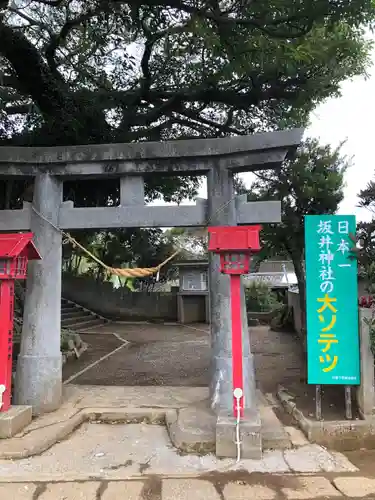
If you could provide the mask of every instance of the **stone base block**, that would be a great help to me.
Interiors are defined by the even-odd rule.
[[[190,407],[179,410],[179,412],[171,411],[166,413],[166,423],[170,438],[175,447],[186,453],[194,453],[203,454],[215,452],[215,439],[216,417],[208,406],[203,408],[195,407]]]
[[[291,440],[283,425],[281,423],[275,414],[271,406],[260,406],[259,410],[261,419],[262,429],[262,443],[263,449],[288,449],[292,447]]]
[[[8,438],[12,437],[22,430],[31,423],[32,419],[32,406],[11,406],[7,412],[0,412],[0,439]]]
[[[60,351],[57,356],[27,355],[20,355],[17,361],[16,380],[14,394],[14,400],[15,404],[32,406],[33,412],[33,416],[37,416],[57,410],[61,406],[62,400],[62,356]],[[32,326],[29,331],[33,331]]]
[[[258,412],[250,415],[246,415],[241,419],[240,426],[240,442],[241,458],[258,460],[262,458],[261,420]],[[236,418],[225,415],[219,415],[216,424],[216,456],[224,458],[237,458],[236,430]]]

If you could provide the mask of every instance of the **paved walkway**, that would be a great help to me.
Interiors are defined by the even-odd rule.
[[[365,457],[361,455],[359,465],[354,459],[313,444],[309,444],[298,435],[293,435],[293,449],[265,451],[262,460],[242,460],[237,466],[233,460],[219,460],[212,455],[202,456],[180,454],[172,447],[164,426],[141,423],[115,423],[119,411],[144,412],[150,407],[153,414],[162,413],[170,408],[182,408],[207,398],[207,388],[137,387],[66,386],[66,402],[58,411],[35,420],[25,431],[23,435],[0,443],[4,449],[40,442],[40,435],[56,434],[70,419],[74,419],[84,410],[90,410],[97,420],[84,422],[72,433],[66,436],[37,456],[15,460],[0,460],[0,499],[13,500],[290,500],[348,498],[375,498],[375,484],[372,454],[367,469]],[[111,423],[100,423],[102,414],[106,414]]]
[[[23,451],[19,445],[31,447],[40,441],[40,435],[47,436],[61,432],[63,425],[69,431],[60,442],[46,448],[40,455],[19,460],[0,460],[0,499],[15,500],[299,500],[346,498],[375,498],[375,474],[371,460],[370,468],[363,467],[344,455],[307,442],[295,428],[291,427],[293,448],[288,450],[268,450],[260,461],[244,460],[235,465],[233,460],[218,460],[213,456],[182,455],[172,447],[165,427],[161,425],[148,425],[143,422],[131,423],[98,423],[80,420],[81,413],[86,410],[100,420],[100,415],[106,413],[109,421],[116,421],[116,409],[131,412],[150,408],[156,413],[200,403],[207,399],[209,349],[209,336],[205,327],[197,330],[183,326],[117,325],[114,333],[112,324],[103,327],[102,334],[108,333],[108,338],[87,335],[93,346],[89,354],[65,369],[65,380],[74,377],[74,385],[65,386],[67,399],[60,410],[36,420],[25,430],[24,435],[0,444],[0,452]],[[269,332],[265,327],[252,329],[251,341],[255,359],[258,387],[271,398],[279,384],[300,380],[300,355],[292,334]],[[106,354],[111,354],[98,364],[92,364]],[[74,419],[78,422],[70,428],[68,423]],[[123,339],[131,343],[122,348]]]
[[[329,479],[322,476],[266,476],[253,478],[239,474],[237,478],[225,475],[216,475],[209,478],[191,479],[173,479],[153,477],[149,477],[143,480],[115,481],[100,481],[45,483],[16,483],[0,484],[0,497],[9,500],[279,500],[300,500],[350,498],[374,498],[366,496],[375,494],[375,480],[364,477],[340,477]]]
[[[105,480],[141,477],[145,474],[159,476],[182,476],[189,477],[229,470],[243,470],[247,473],[272,473],[276,474],[307,473],[354,473],[358,470],[343,454],[327,450],[317,445],[309,444],[291,450],[265,450],[261,460],[243,459],[238,466],[233,459],[219,460],[214,456],[183,455],[172,447],[166,428],[158,425],[136,424],[95,424],[86,422],[69,437],[37,456],[12,461],[0,459],[0,480],[15,481],[38,481],[85,480],[94,477]]]
[[[230,459],[219,460],[214,456],[185,455],[173,448],[164,422],[166,412],[174,412],[203,403],[209,394],[207,388],[161,387],[120,387],[66,386],[65,391],[65,402],[59,410],[36,419],[18,436],[8,440],[0,440],[0,482],[86,481],[94,477],[103,481],[135,479],[147,475],[169,477],[193,477],[213,474],[234,469],[234,461]],[[287,428],[293,449],[275,450],[265,450],[261,460],[242,460],[236,467],[236,471],[242,470],[249,474],[269,473],[278,474],[351,474],[359,473],[356,465],[344,455],[307,442],[300,431],[292,427]]]

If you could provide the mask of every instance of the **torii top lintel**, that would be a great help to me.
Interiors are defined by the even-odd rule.
[[[63,177],[86,177],[119,176],[131,174],[161,173],[179,175],[198,175],[208,171],[213,167],[226,168],[236,172],[241,172],[279,167],[289,153],[293,153],[300,143],[303,135],[304,129],[292,129],[281,131],[255,134],[247,136],[228,137],[216,139],[202,139],[124,144],[116,144],[58,147],[0,147],[0,176],[14,176],[21,177],[34,176],[41,171]]]

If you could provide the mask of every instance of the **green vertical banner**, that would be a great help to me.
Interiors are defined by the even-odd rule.
[[[327,384],[348,385],[360,385],[360,366],[359,349],[357,263],[355,259],[350,259],[350,250],[354,244],[348,235],[357,233],[355,216],[327,215],[317,216],[305,216],[306,299],[307,327],[308,383],[319,385]]]

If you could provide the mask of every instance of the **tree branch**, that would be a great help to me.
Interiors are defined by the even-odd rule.
[[[38,108],[45,119],[45,125],[50,134],[52,127],[55,134],[61,135],[64,141],[71,144],[79,142],[102,142],[104,136],[110,142],[110,129],[104,118],[103,110],[88,106],[76,100],[74,94],[70,93],[61,76],[58,80],[55,75],[43,60],[38,51],[25,36],[22,32],[16,31],[0,22],[0,54],[4,56],[12,66],[19,81],[22,86]]]
[[[28,95],[32,96],[39,108],[45,112],[53,114],[61,110],[61,106],[65,105],[59,85],[47,66],[36,49],[21,32],[18,32],[0,22],[0,52],[12,65],[18,80]]]
[[[57,65],[55,61],[55,57],[56,51],[61,43],[65,41],[71,30],[76,27],[99,14],[102,10],[101,5],[95,9],[90,10],[73,19],[67,20],[63,26],[58,34],[54,34],[51,36],[51,40],[45,50],[45,55],[50,68],[55,74],[57,71]]]
[[[229,119],[223,124],[218,123],[208,119],[202,116],[197,112],[183,108],[183,110],[178,111],[178,113],[190,119],[195,120],[200,123],[207,125],[216,129],[223,133],[229,133],[237,135],[241,135],[242,133],[241,131],[235,128],[230,126],[230,122]]]
[[[38,3],[53,7],[57,7],[63,4],[66,0],[34,0]]]
[[[226,12],[201,8],[189,5],[179,0],[149,0],[147,4],[157,5],[161,7],[171,7],[213,22],[218,26],[230,26],[234,28],[239,27],[251,27],[259,30],[269,36],[276,38],[297,38],[306,35],[311,29],[313,25],[313,20],[303,11],[274,19],[263,19],[263,21],[252,18],[243,18],[229,17],[233,12]],[[270,29],[270,26],[279,27],[281,24],[286,25],[297,21],[303,22],[303,26],[297,28],[294,32],[291,30],[278,31]],[[314,20],[316,17],[316,9],[315,11]],[[325,14],[322,11],[321,15]]]
[[[21,9],[17,8],[10,7],[9,6],[8,11],[13,13],[30,23],[31,26],[37,26],[42,29],[47,31],[48,32],[52,35],[52,31],[48,25],[37,20],[31,17],[24,13]]]
[[[123,106],[125,110],[138,102],[142,96],[148,103],[156,106],[145,113],[126,117],[129,126],[145,124],[157,120],[160,116],[168,114],[173,111],[191,116],[195,113],[182,107],[182,103],[190,103],[199,102],[205,105],[212,103],[223,104],[239,109],[247,110],[251,106],[257,105],[262,102],[268,102],[273,100],[292,99],[298,95],[300,86],[304,80],[292,79],[284,82],[267,82],[263,89],[259,88],[243,89],[241,93],[241,88],[235,90],[229,89],[207,88],[203,86],[194,88],[185,87],[179,90],[165,89],[148,89],[147,94],[142,95],[139,88],[126,91],[114,91],[103,89],[92,91],[79,91],[68,94],[76,101],[84,100],[92,102],[94,106],[100,109],[109,109]],[[25,113],[29,112],[29,105],[15,104],[7,108],[8,114]]]

